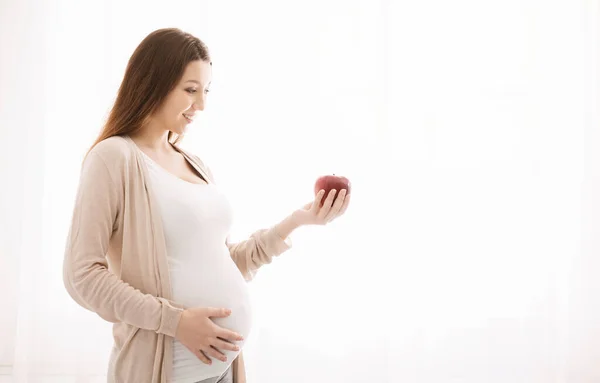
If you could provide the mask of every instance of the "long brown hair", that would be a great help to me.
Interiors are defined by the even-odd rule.
[[[175,87],[180,80],[188,64],[193,61],[200,60],[211,63],[207,46],[198,38],[177,28],[166,28],[154,31],[144,38],[132,55],[129,61],[113,107],[101,132],[90,149],[103,140],[113,136],[134,134],[139,131],[155,111],[160,107],[167,96]],[[174,144],[182,138],[170,131],[167,139]]]

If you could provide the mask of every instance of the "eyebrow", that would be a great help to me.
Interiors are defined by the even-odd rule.
[[[187,80],[186,83],[190,82],[194,83],[198,85],[201,85],[200,82],[199,82],[195,80]],[[213,81],[209,81],[208,86],[212,84],[210,83]]]

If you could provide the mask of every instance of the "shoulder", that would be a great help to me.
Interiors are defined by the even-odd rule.
[[[100,156],[101,157],[106,160],[123,158],[131,156],[132,149],[129,143],[124,137],[118,136],[114,136],[103,140],[95,145],[90,152]]]
[[[103,140],[95,145],[90,151],[85,161],[87,163],[102,162],[111,174],[113,179],[118,178],[120,174],[125,172],[132,159],[135,158],[135,153],[131,143],[126,138],[119,136],[114,136]]]

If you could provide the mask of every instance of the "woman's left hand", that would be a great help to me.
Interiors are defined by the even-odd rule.
[[[342,189],[338,194],[336,199],[336,190],[331,190],[321,207],[321,201],[323,200],[325,192],[324,190],[320,190],[317,194],[314,201],[307,204],[293,213],[293,219],[300,225],[324,225],[332,221],[345,213],[350,201],[350,194],[347,194],[346,189]]]

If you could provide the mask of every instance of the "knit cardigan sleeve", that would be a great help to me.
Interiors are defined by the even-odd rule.
[[[64,256],[63,269],[63,281],[69,295],[81,306],[96,313],[105,320],[115,323],[123,322],[139,328],[150,330],[170,336],[174,336],[183,310],[172,306],[165,299],[144,293],[125,282],[109,270],[106,256],[112,234],[115,229],[118,215],[122,212],[124,201],[124,177],[120,178],[110,174],[114,171],[115,156],[119,155],[118,151],[92,150],[88,155],[83,164]]]

